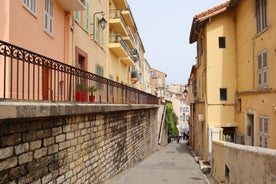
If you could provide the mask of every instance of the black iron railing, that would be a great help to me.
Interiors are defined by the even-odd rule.
[[[43,100],[56,102],[63,101],[73,102],[77,101],[84,102],[107,103],[126,104],[158,104],[158,98],[155,96],[108,79],[52,59],[2,41],[0,41],[0,99],[31,100]]]

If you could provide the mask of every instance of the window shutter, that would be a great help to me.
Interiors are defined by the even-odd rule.
[[[85,19],[85,28],[88,33],[89,31],[89,5],[87,1],[86,0],[85,7],[86,5]]]
[[[75,15],[74,16],[77,23],[80,23],[80,11],[75,11],[74,13]]]
[[[94,39],[97,43],[98,41],[98,25],[99,27],[98,22],[98,17],[96,16],[94,16]]]

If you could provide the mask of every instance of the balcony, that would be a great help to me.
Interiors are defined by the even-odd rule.
[[[128,27],[127,30],[128,35],[122,38],[127,42],[127,43],[131,49],[134,49],[135,47],[135,42],[134,37],[130,29]]]
[[[85,0],[58,0],[59,4],[63,7],[64,10],[69,11],[84,10],[85,10]]]
[[[109,24],[111,29],[117,34],[119,34],[125,37],[126,36],[128,36],[127,27],[125,22],[121,13],[121,11],[117,10],[111,10],[109,16],[110,16],[109,19]]]
[[[117,9],[122,10],[124,10],[128,8],[128,5],[126,0],[115,0],[113,1],[115,5],[117,8]]]
[[[129,47],[128,46],[121,36],[122,35],[116,34],[110,36],[109,47],[109,48],[115,55],[119,57],[122,62],[127,66],[131,66],[134,65],[134,59],[130,53]]]
[[[131,53],[134,59],[134,61],[138,61],[139,59],[139,53],[137,49],[132,49]]]
[[[128,8],[128,10],[122,10],[121,13],[126,23],[129,27],[135,27],[135,25],[133,17],[131,12]]]

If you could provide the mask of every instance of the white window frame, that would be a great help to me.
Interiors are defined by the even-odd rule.
[[[37,1],[35,0],[23,0],[23,6],[33,14],[36,15],[37,9]]]
[[[257,33],[259,33],[263,31],[267,28],[267,0],[256,0],[256,19]]]
[[[266,50],[263,51],[258,54],[258,66],[257,64],[258,68],[258,87],[259,89],[263,89],[268,87],[268,51]]]
[[[53,10],[54,12],[53,7],[53,0],[45,0],[44,15],[44,29],[48,34],[53,35]]]
[[[269,136],[268,132],[269,126],[269,118],[266,116],[260,116],[259,119],[259,146],[261,147],[268,148]]]

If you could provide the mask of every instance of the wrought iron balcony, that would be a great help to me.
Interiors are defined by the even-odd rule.
[[[87,89],[95,85],[97,89],[94,93],[95,97],[95,103],[118,103],[122,104],[126,103],[141,104],[158,104],[158,100],[157,97],[152,95],[100,76],[63,63],[30,51],[5,42],[0,40],[0,79],[0,101],[3,100],[38,101],[62,102],[72,102],[79,101],[77,97],[81,96],[81,102],[88,102]]]

